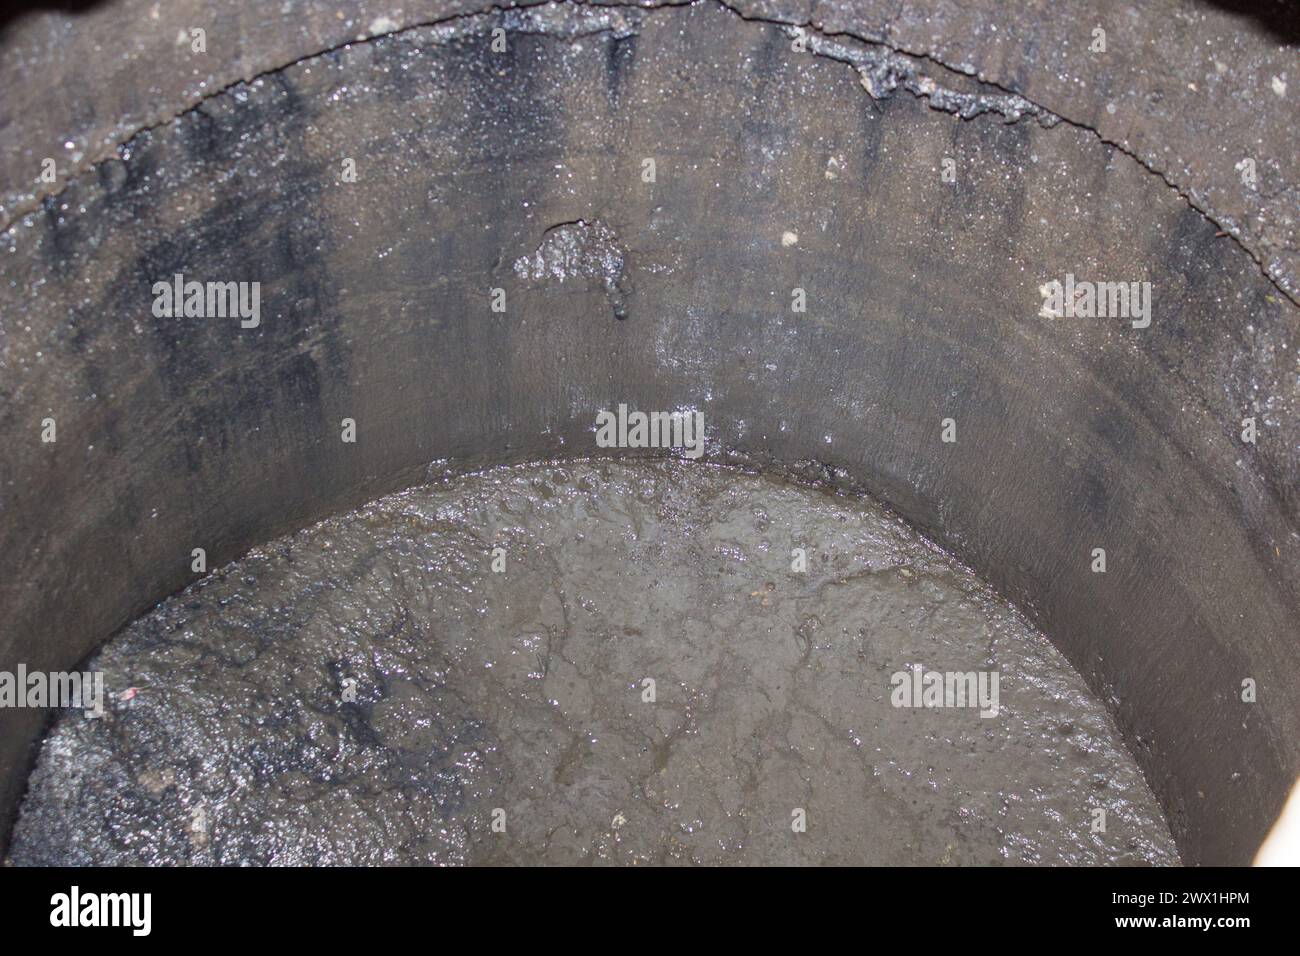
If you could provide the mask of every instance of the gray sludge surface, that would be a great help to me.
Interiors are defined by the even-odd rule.
[[[505,467],[400,493],[271,543],[172,597],[105,646],[91,665],[105,672],[109,712],[97,721],[69,711],[47,737],[12,843],[13,863],[371,864],[376,863],[1178,863],[1175,847],[1154,798],[1104,710],[1053,646],[962,567],[872,503],[708,465],[662,460]],[[915,664],[929,671],[998,671],[1000,713],[989,719],[976,709],[893,707],[891,675]],[[1095,809],[1106,809],[1106,832],[1091,832]],[[793,571],[795,548],[806,549],[807,572]],[[504,572],[493,572],[494,548],[504,548]]]

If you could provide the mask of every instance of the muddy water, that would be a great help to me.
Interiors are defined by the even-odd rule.
[[[14,863],[866,863],[870,864],[1177,863],[1176,851],[1154,799],[1102,707],[1050,643],[960,566],[871,503],[706,465],[662,461],[503,468],[392,496],[263,547],[169,600],[107,644],[91,666],[105,671],[110,710],[103,718],[63,717],[46,741],[12,844]],[[998,677],[998,708],[897,706],[893,675],[914,668]],[[1092,832],[1097,810],[1105,810],[1105,832]]]

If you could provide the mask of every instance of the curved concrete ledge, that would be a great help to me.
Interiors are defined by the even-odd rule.
[[[1300,306],[1300,158],[1293,122],[1300,27],[1286,0],[1155,0],[1120,10],[1104,0],[1053,0],[1038,10],[983,0],[714,0],[748,19],[805,28],[832,40],[850,37],[875,43],[961,85],[977,80],[1023,98],[1112,144],[1160,177],[1240,244],[1292,302]],[[0,111],[0,229],[33,209],[141,130],[156,128],[240,81],[268,75],[310,56],[377,36],[494,11],[526,18],[546,0],[419,0],[394,9],[366,0],[296,0],[292,3],[211,6],[199,0],[35,0],[0,15],[0,86],[7,90]],[[685,5],[693,0],[587,0],[610,8]],[[56,161],[57,175],[51,183],[36,176],[46,158]],[[50,97],[51,83],[77,94]],[[203,31],[204,49],[194,49],[195,30]]]
[[[190,582],[190,549],[205,547],[211,567],[309,521],[419,480],[427,468],[594,453],[594,413],[622,402],[642,409],[703,408],[714,455],[813,472],[875,494],[957,553],[1030,612],[1113,709],[1190,863],[1248,863],[1300,767],[1299,604],[1297,313],[1242,252],[1156,178],[1077,128],[938,113],[908,93],[873,101],[850,64],[793,51],[786,33],[711,5],[648,11],[577,8],[515,26],[504,54],[490,50],[491,15],[353,45],[224,93],[129,146],[0,236],[0,438],[7,452],[0,467],[0,668],[66,669],[142,610]],[[607,283],[595,274],[551,282],[515,268],[558,224],[598,222],[625,258],[616,320]],[[1152,319],[1043,317],[1041,285],[1070,273],[1082,280],[1152,283]],[[260,282],[260,320],[155,317],[152,286],[179,273],[192,280]],[[6,831],[42,720],[36,711],[0,710],[0,806]],[[339,441],[341,419],[357,422],[356,444]],[[1259,422],[1255,445],[1239,439],[1246,416]],[[1106,549],[1107,573],[1091,572],[1093,548]],[[56,419],[57,442],[40,441],[44,418]],[[942,419],[956,421],[957,442],[940,441]],[[1245,678],[1257,682],[1258,702],[1240,700]],[[807,312],[791,312],[794,289],[805,290]],[[506,312],[492,311],[492,289],[504,289]]]

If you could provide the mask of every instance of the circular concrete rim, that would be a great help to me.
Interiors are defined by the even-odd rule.
[[[1296,317],[1239,251],[1213,242],[1215,229],[1141,169],[1113,169],[1103,146],[1046,126],[937,115],[909,94],[867,103],[858,70],[828,55],[793,61],[779,29],[706,6],[623,15],[629,23],[511,23],[510,69],[490,70],[483,40],[499,15],[467,20],[453,37],[419,31],[331,53],[220,97],[150,134],[4,235],[12,283],[4,292],[5,437],[3,599],[11,627],[0,646],[0,665],[66,669],[148,605],[188,583],[188,554],[203,541],[213,566],[304,522],[419,480],[425,469],[591,453],[592,416],[620,401],[649,410],[704,403],[713,426],[711,456],[790,471],[872,493],[965,559],[1032,614],[1107,702],[1163,804],[1188,862],[1248,863],[1297,770],[1295,457],[1240,443],[1241,394],[1278,379],[1257,340],[1266,329],[1273,354],[1295,343]],[[975,190],[948,204],[879,154],[902,141],[919,155],[982,150],[1008,170],[1042,149],[1123,210],[1150,209],[1149,223],[1038,252],[1028,279],[985,274],[978,261],[1037,238],[1031,216],[1051,207],[972,169]],[[1033,288],[1078,260],[1101,276],[1141,274],[1178,296],[1182,307],[1147,337],[1121,323],[1082,329],[1040,322]],[[148,304],[143,289],[183,268],[192,275],[257,276],[267,289],[267,321],[245,333],[144,322],[123,350],[107,317]],[[602,222],[627,258],[628,321],[613,321],[608,284],[534,284],[511,267],[559,223]],[[409,192],[392,199],[394,174],[359,179],[357,194],[340,200],[333,165],[349,137],[406,129],[416,145],[364,140],[403,174],[402,147],[440,161],[415,212]],[[874,210],[875,235],[811,202],[822,218],[715,183],[699,162],[728,144],[738,181],[759,176],[780,198],[833,187],[838,205]],[[0,758],[6,819],[15,807],[41,717],[9,710]],[[372,78],[405,57],[431,69],[445,89],[416,87],[431,112],[413,122],[402,85]],[[680,103],[642,96],[687,68],[714,130],[689,129]],[[828,305],[793,333],[772,291],[808,286]],[[352,222],[351,243],[397,236],[390,266],[365,265],[341,238]],[[574,169],[600,172],[583,192],[545,186],[555,158]],[[647,191],[642,159],[659,151],[684,172]],[[324,108],[340,77],[361,77],[356,105]],[[485,287],[506,289],[511,321],[490,322]],[[36,443],[32,422],[62,417],[59,443]],[[354,449],[333,445],[344,417],[363,423]],[[221,131],[254,130],[247,152],[231,151]],[[1002,235],[969,224],[972,208],[1006,223]],[[419,251],[432,241],[446,267],[432,277]],[[939,241],[960,231],[974,254],[945,252]],[[937,440],[942,418],[961,426],[957,444]],[[1107,574],[1089,568],[1097,544],[1109,545]],[[762,104],[744,96],[744,83],[767,83]],[[157,196],[201,197],[157,212]],[[1260,688],[1253,706],[1239,697],[1246,678]],[[821,96],[822,114],[799,105],[811,89]],[[835,146],[856,159],[841,176]],[[774,382],[756,364],[789,370]]]

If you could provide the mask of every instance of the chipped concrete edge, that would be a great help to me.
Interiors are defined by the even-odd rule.
[[[613,23],[608,11],[638,11],[645,15],[698,2],[713,3],[746,22],[765,24],[784,30],[792,39],[804,38],[809,53],[851,66],[872,101],[888,98],[899,88],[925,101],[931,108],[968,120],[987,114],[998,115],[1008,123],[1031,117],[1046,129],[1063,124],[1083,132],[1142,167],[1234,243],[1254,262],[1261,273],[1291,305],[1300,309],[1300,283],[1281,260],[1268,261],[1255,242],[1243,236],[1240,224],[1214,209],[1197,190],[1179,185],[1168,173],[1123,144],[1102,134],[1098,129],[1034,101],[1012,89],[975,74],[974,68],[951,66],[929,53],[918,53],[882,38],[848,31],[824,32],[810,16],[756,15],[741,9],[735,0],[589,0],[583,3],[549,0],[515,0],[509,3],[483,3],[473,8],[399,24],[386,18],[371,24],[379,29],[278,63],[188,98],[181,106],[106,143],[78,160],[54,190],[8,193],[0,204],[0,232],[5,232],[63,192],[69,184],[114,158],[137,138],[168,125],[239,86],[270,77],[301,64],[362,43],[438,27],[461,26],[460,34],[480,33],[486,18],[510,31],[573,37],[608,32],[625,35],[637,32],[640,23]],[[977,87],[981,92],[961,92],[929,75],[933,72],[943,73],[950,82],[959,78]],[[595,22],[580,23],[585,16]]]

